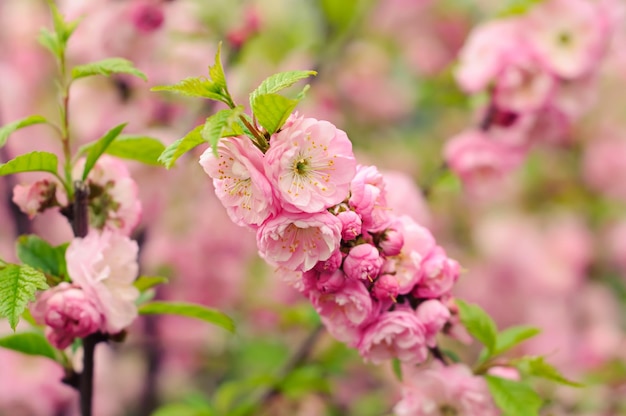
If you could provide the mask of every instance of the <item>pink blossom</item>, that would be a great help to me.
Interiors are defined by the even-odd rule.
[[[448,258],[443,248],[437,246],[424,258],[421,264],[420,276],[418,284],[414,288],[413,293],[416,297],[423,298],[436,298],[448,294],[457,280],[459,275],[459,265],[455,260]]]
[[[346,277],[344,273],[339,269],[334,270],[336,271],[330,272],[321,272],[317,281],[317,288],[320,292],[325,293],[331,293],[336,292],[343,287],[346,281]]]
[[[82,338],[98,331],[105,320],[94,299],[90,299],[85,291],[76,286],[64,282],[53,288],[42,293],[38,298],[32,310],[33,317],[38,323],[47,325],[46,332],[47,337],[51,344],[60,349],[64,349],[70,345],[75,338]]]
[[[106,230],[101,233],[92,229],[86,237],[74,239],[67,248],[66,257],[68,273],[73,283],[81,288],[85,294],[96,306],[104,318],[101,328],[103,332],[114,334],[119,332],[132,323],[137,315],[137,308],[134,302],[139,297],[139,291],[132,285],[138,274],[138,265],[137,261],[138,247],[136,242],[123,235]]]
[[[386,192],[385,199],[388,206],[396,216],[407,215],[411,217],[416,221],[424,226],[428,227],[432,220],[428,205],[424,197],[423,193],[416,184],[415,178],[401,171],[386,171],[383,172]]]
[[[431,299],[421,303],[416,310],[416,315],[421,322],[425,329],[425,334],[426,344],[430,347],[436,347],[436,336],[444,327],[449,320],[451,316],[449,309],[442,303],[438,300]]]
[[[529,43],[545,66],[562,78],[572,79],[585,75],[592,70],[607,47],[609,31],[609,24],[606,17],[599,6],[587,0],[548,0],[532,8],[523,21]]]
[[[326,211],[312,214],[285,212],[278,216],[269,220],[260,227],[257,232],[257,243],[260,255],[271,264],[284,267],[293,270],[307,271],[313,268],[317,262],[328,260],[339,247],[341,236],[341,222],[333,215]]]
[[[371,321],[377,313],[377,311],[368,291],[360,281],[352,280],[346,280],[344,285],[337,292],[326,294],[312,291],[309,295],[310,299],[320,316],[330,334],[339,340],[346,343],[352,347],[356,346],[360,338],[360,327]]]
[[[138,191],[137,184],[132,178],[124,162],[104,154],[99,159],[88,175],[87,182],[90,188],[90,222],[95,228],[117,230],[128,236],[140,221],[142,210],[141,202],[138,198]],[[81,159],[74,167],[73,176],[76,178],[81,177],[86,159]]]
[[[434,364],[431,368],[416,371],[405,379],[402,391],[402,398],[393,409],[396,416],[429,416],[449,414],[454,414],[472,416],[496,416],[500,414],[493,402],[486,383],[482,377],[474,376],[469,368],[462,364],[455,364],[448,366],[442,366]]]
[[[131,19],[138,32],[149,33],[158,29],[162,26],[165,18],[163,9],[161,5],[153,1],[147,0],[140,0],[138,1],[134,1],[130,10]]]
[[[56,183],[44,179],[26,186],[20,185],[16,185],[13,190],[13,201],[20,209],[24,213],[28,215],[31,219],[38,213],[42,212],[46,209],[58,204],[56,197]]]
[[[429,230],[416,223],[414,220],[407,216],[402,216],[397,219],[396,225],[403,236],[404,240],[404,244],[401,251],[397,256],[391,257],[385,266],[385,272],[394,272],[399,285],[399,294],[406,294],[410,292],[418,282],[421,276],[420,272],[422,259],[435,247],[435,240]]]
[[[349,204],[362,219],[362,234],[366,231],[382,231],[389,223],[389,218],[386,200],[386,195],[384,178],[375,166],[367,166],[359,165],[355,176],[350,185],[350,195]]]
[[[355,174],[356,163],[352,150],[352,145],[346,134],[327,121],[321,121],[311,118],[296,118],[291,125],[285,127],[271,138],[270,147],[265,156],[265,171],[273,186],[285,210],[293,212],[302,212],[315,213],[342,202],[348,195],[350,183]]]
[[[216,158],[211,148],[207,149],[200,158],[200,163],[207,174],[212,178],[216,194],[226,209],[228,214],[232,221],[239,225],[259,226],[269,217],[274,215],[278,208],[275,203],[271,186],[263,172],[263,154],[248,138],[231,137],[220,140],[217,151],[218,155]]]
[[[626,137],[613,137],[609,136],[596,139],[589,144],[585,150],[583,162],[583,176],[585,180],[594,190],[598,191],[607,196],[622,201],[626,201],[626,165],[623,160],[626,160]]]
[[[381,274],[377,279],[374,284],[372,288],[372,295],[377,299],[382,300],[386,300],[390,299],[394,300],[397,296],[399,291],[399,286],[397,280],[394,275],[386,274]]]
[[[343,265],[343,269],[347,276],[352,279],[368,280],[371,281],[378,276],[382,266],[383,260],[380,256],[376,247],[370,244],[360,244],[350,249],[348,255],[344,260]]]
[[[354,240],[357,236],[361,234],[362,221],[360,216],[354,211],[349,210],[338,213],[337,216],[342,223],[342,240],[347,241]]]
[[[428,352],[425,337],[425,329],[413,310],[407,307],[398,306],[395,310],[381,314],[378,319],[366,327],[363,331],[363,335],[358,347],[361,356],[366,360],[379,364],[394,357],[407,364],[417,364],[422,362],[427,358]]]
[[[388,228],[384,233],[379,244],[382,251],[386,256],[394,256],[400,254],[404,243],[404,238],[403,234],[394,228]]]
[[[338,269],[341,265],[343,258],[342,252],[338,249],[331,254],[330,258],[324,261],[321,261],[316,264],[315,269],[320,272],[324,272],[329,273],[333,272]]]

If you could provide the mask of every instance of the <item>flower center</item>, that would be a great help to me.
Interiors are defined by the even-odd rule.
[[[308,160],[304,158],[300,158],[296,163],[294,167],[294,172],[298,174],[303,175],[307,173],[309,169],[309,162]]]
[[[566,32],[560,32],[558,36],[558,41],[560,45],[564,46],[568,46],[570,45],[572,41],[572,37],[570,33]]]

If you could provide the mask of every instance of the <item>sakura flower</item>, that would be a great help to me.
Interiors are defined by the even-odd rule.
[[[432,299],[424,302],[419,305],[416,310],[416,314],[418,318],[422,323],[425,329],[425,334],[426,344],[430,347],[434,347],[436,344],[436,336],[444,327],[449,320],[451,316],[449,309],[444,304],[437,300]]]
[[[459,264],[454,260],[448,258],[443,248],[437,246],[422,260],[419,281],[412,293],[417,297],[422,298],[436,298],[448,294],[457,280],[459,275]]]
[[[92,301],[104,318],[101,327],[101,331],[113,334],[119,332],[132,323],[137,315],[137,308],[134,302],[139,297],[139,292],[132,284],[138,274],[138,265],[137,261],[138,247],[136,242],[123,235],[114,233],[109,230],[104,230],[101,234],[93,228],[85,238],[75,238],[68,247],[66,253],[67,269],[72,282],[83,290],[86,296]]]
[[[292,270],[307,271],[312,269],[318,262],[328,260],[339,247],[341,236],[341,221],[327,211],[323,211],[315,214],[299,213],[289,213],[285,212],[278,216],[269,220],[260,227],[257,232],[257,243],[260,256],[271,264],[284,267]]]
[[[386,201],[386,195],[384,178],[375,166],[367,166],[359,165],[355,176],[350,185],[350,195],[349,204],[362,219],[362,234],[366,231],[371,231],[375,232],[384,230],[390,221]]]
[[[398,282],[399,288],[399,294],[405,294],[410,292],[421,277],[420,271],[422,261],[426,256],[435,246],[435,240],[430,231],[418,224],[411,218],[407,216],[402,216],[397,219],[396,225],[403,236],[404,243],[400,252],[397,256],[389,258],[390,265],[385,267],[394,269],[386,272],[393,271]]]
[[[365,360],[378,364],[393,358],[397,358],[407,364],[417,364],[423,362],[427,357],[428,352],[425,337],[425,329],[413,310],[407,307],[399,307],[393,311],[384,313],[374,322],[365,328],[358,348],[361,355]]]
[[[248,138],[231,137],[220,140],[217,151],[217,158],[211,149],[207,149],[200,157],[200,163],[205,171],[213,180],[216,194],[226,209],[228,214],[232,221],[239,225],[259,226],[269,217],[275,214],[277,210],[270,184],[263,172],[263,154]]]
[[[361,234],[362,221],[360,216],[356,212],[348,210],[338,213],[337,216],[342,223],[342,236],[343,240],[347,241],[354,240],[357,236]]]
[[[350,183],[355,174],[356,163],[352,150],[352,145],[346,134],[327,121],[321,121],[311,118],[295,118],[290,124],[271,138],[270,147],[265,156],[265,171],[281,201],[283,207],[286,211],[315,213],[342,202],[348,195]]]
[[[386,274],[381,274],[375,282],[372,288],[372,295],[377,299],[381,300],[394,299],[397,297],[399,290],[399,286],[397,280],[394,275]]]
[[[42,293],[33,307],[32,314],[37,323],[47,325],[46,332],[47,337],[51,344],[60,349],[65,349],[77,338],[81,338],[96,332],[101,328],[104,318],[93,298],[89,298],[86,292],[76,286],[63,282],[53,288]]]
[[[383,261],[376,247],[370,244],[361,244],[352,248],[345,259],[344,258],[343,267],[344,271],[349,278],[357,280],[366,280],[373,281],[378,275],[381,269]]]
[[[44,179],[26,186],[20,185],[16,185],[13,190],[13,201],[20,209],[24,213],[28,215],[31,219],[38,213],[42,212],[46,209],[59,204],[58,203],[56,197],[56,183]]]

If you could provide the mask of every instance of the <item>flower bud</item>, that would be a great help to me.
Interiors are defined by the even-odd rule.
[[[321,273],[317,282],[317,289],[324,293],[331,293],[335,292],[343,287],[345,283],[346,279],[345,275],[340,269],[336,269],[334,272],[328,273]]]
[[[399,290],[399,285],[396,279],[393,275],[387,274],[382,274],[376,281],[372,289],[372,293],[374,297],[380,300],[387,300],[390,298],[394,299],[397,297]]]
[[[337,216],[340,220],[342,224],[342,240],[347,241],[354,240],[357,236],[361,234],[362,222],[361,218],[356,212],[352,211],[342,211]]]
[[[400,254],[401,251],[404,244],[404,238],[402,233],[395,229],[389,228],[384,233],[379,245],[382,250],[383,254],[387,256],[394,256]]]
[[[378,250],[372,244],[361,244],[352,248],[344,261],[343,269],[347,276],[352,279],[366,279],[373,281],[378,275],[382,266],[383,260],[380,256]]]

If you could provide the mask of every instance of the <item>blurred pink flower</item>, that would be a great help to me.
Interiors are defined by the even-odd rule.
[[[451,316],[449,309],[442,303],[438,300],[433,299],[422,302],[416,309],[416,314],[425,329],[425,334],[426,344],[430,347],[435,347],[437,342],[436,337],[439,332],[443,329],[446,323],[450,320]]]
[[[608,137],[598,138],[590,142],[585,150],[583,162],[583,173],[585,181],[594,189],[609,197],[626,202],[626,139],[622,137]]]
[[[437,246],[427,254],[421,263],[420,272],[420,276],[416,285],[412,293],[419,298],[437,298],[450,293],[453,286],[459,276],[459,265],[455,260],[448,258],[443,248]]]
[[[136,242],[123,235],[106,230],[101,233],[92,229],[86,237],[74,239],[67,248],[66,255],[68,273],[73,283],[80,287],[88,298],[93,302],[104,317],[101,328],[103,332],[114,334],[119,332],[132,323],[137,315],[137,308],[134,302],[139,295],[139,291],[133,286],[133,282],[138,276],[138,265],[137,261],[138,247]]]
[[[76,286],[64,282],[51,289],[42,292],[31,310],[34,319],[41,325],[47,325],[46,332],[47,337],[51,344],[60,349],[65,349],[77,338],[82,338],[98,331],[103,325],[104,318],[96,303],[96,299],[91,299],[86,292]]]
[[[232,221],[239,225],[259,226],[269,217],[274,215],[278,208],[275,203],[271,186],[263,172],[263,153],[246,137],[229,137],[219,141],[216,158],[211,148],[207,149],[200,158],[200,164],[208,175],[212,178],[216,194],[226,209],[228,214]]]
[[[311,118],[292,117],[292,123],[273,136],[270,142],[270,147],[265,156],[265,170],[284,209],[293,212],[318,212],[342,202],[348,195],[350,183],[355,174],[356,163],[352,150],[352,145],[346,134],[327,121],[321,121]]]
[[[57,205],[56,192],[56,183],[43,179],[26,186],[22,185],[16,185],[13,190],[13,202],[19,207],[22,212],[26,214],[32,219],[37,213],[41,212],[50,207]]]

